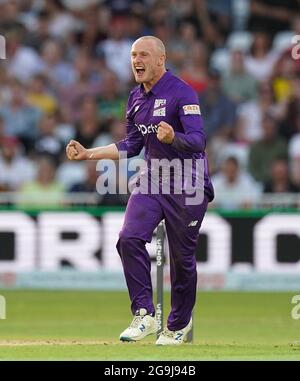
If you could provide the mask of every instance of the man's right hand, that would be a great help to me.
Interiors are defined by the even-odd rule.
[[[88,150],[83,147],[80,143],[74,140],[71,140],[68,144],[66,148],[66,153],[69,160],[87,160],[88,158]]]

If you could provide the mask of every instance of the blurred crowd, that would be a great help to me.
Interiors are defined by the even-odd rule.
[[[70,139],[76,139],[87,147],[110,144],[123,138],[126,134],[124,121],[127,98],[130,90],[135,86],[130,65],[131,42],[143,35],[155,35],[165,43],[167,51],[167,68],[191,85],[198,94],[207,137],[207,151],[216,197],[214,205],[225,208],[246,207],[256,204],[264,194],[298,194],[300,187],[300,60],[291,39],[295,35],[300,35],[300,0],[110,0],[0,0],[0,34],[6,38],[6,59],[0,59],[0,192],[18,192],[20,205],[33,195],[36,202],[39,198],[55,206],[63,196],[85,192],[96,194],[95,184],[97,180],[96,162],[71,162],[66,159],[65,146]],[[126,204],[128,195],[97,195],[97,203],[104,205]],[[115,181],[122,182],[122,172]]]

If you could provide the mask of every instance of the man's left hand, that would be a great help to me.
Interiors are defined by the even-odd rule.
[[[168,144],[172,144],[175,134],[173,129],[172,126],[167,123],[163,121],[161,121],[158,125],[157,137],[160,142]]]

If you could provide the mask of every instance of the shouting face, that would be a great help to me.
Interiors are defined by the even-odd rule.
[[[165,71],[165,51],[164,46],[160,40],[154,37],[142,37],[134,42],[132,46],[131,53],[131,59],[132,69],[137,83],[142,83],[151,88],[153,85],[161,76]]]

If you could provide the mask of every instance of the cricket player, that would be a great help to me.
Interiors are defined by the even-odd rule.
[[[79,142],[71,140],[65,149],[70,160],[106,159],[119,160],[125,152],[128,158],[138,155],[145,146],[145,157],[148,167],[146,173],[151,175],[151,160],[156,159],[179,160],[183,163],[185,159],[201,159],[204,163],[204,195],[200,203],[187,206],[184,185],[182,194],[174,194],[132,192],[128,202],[123,226],[116,246],[121,259],[131,302],[131,309],[134,316],[131,325],[120,334],[120,341],[138,341],[151,334],[155,334],[158,329],[153,301],[153,292],[150,275],[151,263],[145,244],[152,240],[153,231],[164,218],[168,238],[170,258],[171,298],[171,309],[166,326],[155,343],[159,345],[175,345],[182,344],[192,327],[192,311],[195,304],[197,276],[195,252],[200,227],[209,203],[215,195],[209,176],[205,148],[206,142],[197,94],[189,85],[171,73],[165,66],[166,54],[163,42],[154,36],[144,36],[134,41],[131,51],[131,61],[133,73],[138,86],[131,92],[128,101],[126,117],[127,135],[125,139],[114,144],[90,149],[84,148]],[[158,174],[159,185],[167,179]],[[170,173],[169,180],[174,181]]]

